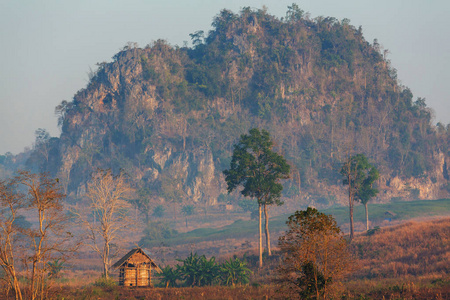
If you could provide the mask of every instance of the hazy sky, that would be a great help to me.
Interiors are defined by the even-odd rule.
[[[56,0],[0,0],[0,154],[7,152],[17,153],[33,143],[35,129],[46,128],[54,136],[60,135],[53,109],[63,100],[71,100],[76,91],[86,86],[90,68],[95,69],[96,62],[111,61],[111,57],[130,41],[136,42],[142,47],[158,39],[166,39],[170,44],[182,46],[184,41],[190,41],[189,34],[199,30],[209,31],[212,19],[224,7],[237,13],[243,7],[262,8],[265,4],[269,13],[283,18],[288,7],[295,1],[273,0],[107,0],[74,0],[70,1]],[[411,89],[415,97],[425,97],[428,106],[434,109],[437,120],[446,124],[450,122],[450,101],[447,87],[450,82],[450,1],[438,0],[404,0],[304,0],[295,2],[313,18],[319,16],[331,16],[341,20],[347,17],[355,27],[362,26],[365,39],[372,43],[375,37],[382,46],[390,51],[389,58],[397,70],[400,81]]]

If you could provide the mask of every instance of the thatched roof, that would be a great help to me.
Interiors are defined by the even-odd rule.
[[[161,270],[151,258],[147,252],[141,248],[135,248],[131,250],[124,256],[112,266],[115,270],[116,269],[120,267],[128,261],[134,254],[139,253],[140,253],[146,257],[150,263],[153,269],[154,269],[158,272],[161,272]]]

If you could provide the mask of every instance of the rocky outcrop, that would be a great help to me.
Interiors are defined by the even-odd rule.
[[[181,197],[187,201],[214,204],[220,193],[227,193],[221,170],[228,168],[234,144],[240,136],[254,126],[267,129],[276,142],[275,150],[284,155],[297,172],[286,183],[286,197],[316,202],[325,198],[345,203],[345,192],[340,183],[339,167],[347,153],[364,153],[381,170],[379,201],[386,201],[393,197],[433,199],[447,195],[447,179],[442,172],[448,154],[436,149],[443,149],[447,138],[442,134],[439,138],[431,122],[431,113],[422,100],[413,101],[411,92],[397,83],[395,71],[383,57],[378,47],[365,41],[360,30],[331,18],[280,20],[260,10],[254,11],[245,9],[238,16],[225,10],[215,17],[213,30],[193,48],[172,47],[163,41],[157,41],[143,49],[131,44],[115,55],[111,63],[101,63],[87,86],[76,94],[72,102],[61,106],[62,133],[57,146],[61,160],[52,170],[64,182],[66,190],[74,195],[84,192],[82,187],[96,168],[111,168],[114,172],[127,171],[138,188],[150,188],[162,198]]]

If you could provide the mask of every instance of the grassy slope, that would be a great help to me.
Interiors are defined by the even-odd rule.
[[[450,299],[450,279],[449,275],[450,259],[450,218],[442,218],[437,220],[431,220],[418,222],[408,221],[400,225],[387,227],[378,230],[371,234],[361,233],[356,235],[351,245],[351,249],[355,256],[356,272],[340,286],[337,292],[345,299],[414,299],[418,300],[439,299]],[[273,284],[248,286],[226,287],[219,286],[195,288],[159,288],[151,289],[145,288],[133,289],[114,286],[99,287],[86,284],[86,279],[82,285],[54,288],[50,294],[48,299],[182,299],[278,299],[277,287]],[[395,204],[389,207],[397,209],[405,205],[409,206],[403,210],[405,218],[409,216],[406,212],[418,217],[436,215],[436,209],[440,208],[440,212],[448,214],[448,204],[450,200],[431,202],[423,210],[422,201]],[[271,282],[278,259],[274,259],[272,264],[266,264],[262,271],[258,271],[255,263],[253,271],[258,277],[252,278],[252,282]],[[225,233],[235,225],[216,231],[218,235]],[[202,232],[197,230],[186,234],[193,236]],[[386,206],[381,205],[380,210],[382,214]],[[204,232],[210,237],[213,232]],[[249,222],[237,222],[236,226],[241,224]],[[85,272],[80,276],[86,276]]]
[[[406,202],[396,202],[385,204],[369,204],[369,219],[373,222],[377,223],[381,222],[387,218],[385,214],[388,211],[396,214],[395,217],[391,217],[392,221],[396,220],[400,221],[423,217],[450,215],[450,199],[441,199],[432,201],[426,200],[421,200]],[[193,243],[203,241],[222,240],[230,238],[242,238],[251,237],[257,234],[257,221],[248,221],[238,220],[230,225],[224,226],[220,228],[201,228],[180,234],[176,237],[164,241],[168,245],[175,245]],[[348,207],[337,207],[322,210],[324,213],[333,215],[339,225],[341,225],[348,222]],[[285,223],[290,214],[285,214],[271,218],[270,223],[271,232],[280,232],[286,229]],[[363,205],[355,206],[354,216],[355,222],[365,222],[365,213]]]

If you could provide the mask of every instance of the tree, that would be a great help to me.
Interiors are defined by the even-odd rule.
[[[366,230],[369,230],[368,205],[368,201],[369,202],[371,198],[377,195],[379,191],[375,187],[374,189],[373,184],[379,177],[379,173],[377,169],[373,166],[372,166],[367,174],[367,177],[366,177],[358,191],[356,192],[356,196],[359,201],[365,206],[366,226]]]
[[[236,282],[237,283],[247,284],[249,280],[249,275],[253,272],[245,265],[247,265],[245,261],[241,261],[238,257],[234,257],[234,259],[230,258],[229,260],[224,262],[220,267],[223,279],[224,284],[229,285],[235,286]]]
[[[279,238],[279,244],[282,255],[282,260],[278,269],[279,279],[282,285],[282,289],[294,298],[299,296],[303,299],[313,297],[326,299],[330,292],[333,284],[340,280],[351,271],[351,258],[347,247],[347,243],[343,237],[339,227],[332,216],[324,214],[313,208],[308,207],[306,211],[298,211],[293,215],[290,216],[287,222],[288,228],[284,235]]]
[[[64,213],[62,201],[65,196],[60,190],[60,186],[57,180],[51,178],[46,174],[35,174],[25,171],[19,171],[17,176],[13,179],[13,183],[21,186],[26,196],[27,209],[32,211],[37,221],[31,228],[22,231],[22,235],[27,238],[27,248],[25,261],[26,265],[31,262],[30,290],[31,294],[30,299],[45,299],[46,297],[48,270],[48,262],[58,259],[64,261],[70,253],[76,250],[77,245],[71,245],[72,235],[67,229],[69,224],[68,216]]]
[[[301,10],[297,4],[293,3],[292,6],[288,6],[288,10],[286,13],[286,20],[289,22],[297,22],[301,20],[304,14],[304,12],[302,9]]]
[[[241,194],[247,197],[256,198],[259,208],[258,212],[259,218],[259,266],[262,267],[262,243],[261,210],[264,205],[265,219],[265,231],[268,254],[270,255],[270,238],[268,226],[268,215],[267,206],[274,204],[281,205],[280,197],[283,186],[279,183],[280,179],[288,179],[290,167],[282,156],[272,151],[273,143],[268,132],[264,129],[260,132],[258,128],[254,128],[249,131],[249,135],[241,135],[239,142],[235,144],[229,170],[223,170],[227,184],[228,193],[230,193],[239,186],[242,186]]]
[[[217,281],[220,275],[220,269],[215,261],[215,257],[212,257],[208,260],[205,255],[199,256],[196,252],[195,254],[191,253],[189,257],[184,260],[177,260],[183,263],[183,265],[177,265],[177,272],[181,273],[181,277],[185,282],[185,286],[198,286],[211,285]]]
[[[174,269],[174,268],[170,266],[165,266],[167,267],[161,268],[161,272],[156,276],[159,277],[161,283],[167,288],[170,286],[175,287],[176,285],[176,281],[181,279],[180,275],[177,269]]]
[[[343,185],[348,185],[349,208],[350,224],[350,239],[352,239],[354,235],[353,213],[354,203],[355,199],[360,199],[366,205],[370,198],[376,195],[378,191],[372,187],[373,182],[378,179],[379,175],[378,170],[372,165],[368,161],[367,157],[363,154],[358,154],[347,158],[347,162],[344,162],[340,171],[343,178]],[[366,207],[366,214],[367,212],[367,205]]]
[[[16,192],[16,186],[10,181],[0,181],[0,261],[0,266],[4,272],[7,283],[14,291],[16,300],[22,299],[22,294],[17,275],[16,259],[15,255],[19,249],[19,243],[21,232],[23,229],[17,226],[16,222],[19,216],[19,211],[26,206],[24,195]]]
[[[185,216],[186,228],[188,227],[188,222],[187,218],[192,215],[195,214],[195,207],[192,205],[186,205],[182,207],[181,211],[184,216]]]
[[[131,205],[126,201],[130,196],[132,189],[124,174],[113,175],[111,170],[98,170],[93,175],[87,186],[87,196],[90,201],[89,205],[82,210],[75,208],[73,211],[78,217],[79,222],[86,228],[89,246],[101,257],[103,265],[103,275],[107,280],[109,277],[109,269],[113,258],[117,255],[119,248],[115,242],[119,241],[123,232],[133,223],[128,214]]]
[[[165,208],[161,205],[157,205],[153,210],[153,213],[152,214],[154,217],[161,218],[164,216],[165,212]]]
[[[139,242],[140,245],[144,245],[146,247],[151,247],[152,241],[163,240],[172,238],[178,234],[176,230],[171,228],[168,223],[163,222],[160,221],[156,222],[150,222],[143,231],[144,236],[143,236]]]
[[[167,172],[161,174],[160,185],[161,183],[161,194],[163,198],[167,201],[172,203],[171,205],[173,208],[173,215],[174,219],[177,219],[177,209],[178,205],[181,201],[185,195],[185,194],[182,188],[182,183],[180,179],[175,175],[173,170],[167,170]]]
[[[135,202],[140,211],[145,215],[146,224],[149,224],[150,215],[150,211],[152,203],[152,199],[155,195],[155,193],[150,189],[146,187],[138,190],[137,195],[138,193],[138,199],[135,200]]]
[[[46,163],[48,163],[49,157],[50,148],[49,145],[49,141],[51,137],[47,130],[46,129],[38,128],[35,132],[35,142],[34,147],[36,151],[40,153],[45,160]]]

